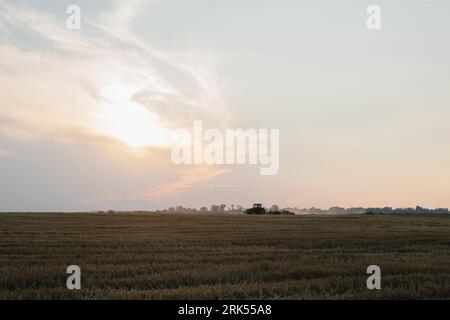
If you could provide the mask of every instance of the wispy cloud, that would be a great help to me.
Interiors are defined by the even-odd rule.
[[[92,205],[105,204],[113,202],[122,201],[131,202],[136,201],[140,202],[144,201],[157,202],[164,200],[177,198],[182,193],[189,192],[194,188],[213,187],[208,183],[210,182],[219,176],[225,174],[230,171],[228,169],[209,166],[197,166],[195,167],[185,167],[179,168],[174,172],[167,171],[171,176],[171,181],[149,188],[144,191],[136,191],[136,190],[118,194],[100,194],[85,200],[85,204]],[[229,188],[239,186],[221,185],[220,187]]]
[[[133,23],[148,3],[141,1],[116,1],[112,7],[95,17],[84,11],[82,30],[70,32],[60,18],[23,6],[0,2],[0,34],[0,86],[1,116],[0,131],[16,139],[30,139],[43,137],[57,141],[63,139],[85,139],[89,135],[95,139],[102,136],[124,142],[138,141],[139,145],[150,147],[161,147],[155,139],[163,141],[172,128],[190,127],[193,120],[207,119],[216,127],[225,127],[228,120],[222,95],[222,85],[212,65],[186,58],[180,52],[174,57],[140,38],[133,30]],[[152,196],[161,196],[186,189],[189,185],[211,180],[222,171],[206,168],[199,172],[174,171],[179,179],[153,191]],[[19,31],[28,35],[35,42],[31,48],[27,41],[14,38]],[[138,136],[147,137],[139,141]]]
[[[58,128],[65,126],[83,127],[93,132],[103,127],[98,114],[113,108],[114,103],[118,103],[116,93],[121,90],[127,91],[126,99],[131,103],[143,108],[160,119],[160,123],[167,127],[177,127],[196,118],[207,118],[222,122],[227,118],[216,75],[214,71],[204,66],[199,67],[180,61],[176,61],[167,54],[155,49],[137,36],[131,33],[130,22],[139,12],[140,0],[117,5],[112,10],[112,14],[104,14],[96,22],[77,32],[70,32],[53,17],[33,10],[7,4],[0,4],[0,14],[7,23],[8,31],[13,33],[15,28],[27,26],[29,32],[49,42],[53,47],[44,46],[38,51],[30,51],[22,48],[15,43],[3,42],[0,48],[0,68],[5,69],[0,78],[0,83],[12,89],[3,91],[0,97],[9,107],[1,109],[2,115],[14,118],[28,124],[37,118],[42,125],[34,130]],[[208,75],[206,79],[201,73]]]
[[[179,178],[175,181],[168,183],[153,189],[141,195],[141,197],[151,199],[171,198],[175,195],[180,192],[186,192],[194,185],[205,183],[212,180],[218,176],[227,173],[229,170],[221,168],[210,167],[206,166],[198,166],[200,167],[188,168],[180,169],[179,174]]]

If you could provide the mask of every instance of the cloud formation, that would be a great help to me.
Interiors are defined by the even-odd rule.
[[[97,19],[87,19],[80,31],[69,31],[53,16],[5,3],[1,5],[0,15],[7,24],[6,40],[1,42],[0,53],[0,67],[3,71],[0,76],[0,84],[7,90],[2,90],[0,98],[5,106],[0,111],[2,116],[19,121],[35,132],[47,132],[69,127],[79,128],[97,134],[104,134],[121,139],[115,133],[114,123],[104,114],[117,113],[119,118],[129,111],[144,120],[141,127],[145,136],[145,122],[151,127],[161,126],[161,130],[175,128],[197,118],[204,118],[222,122],[226,119],[225,105],[221,97],[220,85],[213,69],[176,60],[149,45],[131,32],[129,24],[138,12],[139,1],[116,4],[111,12],[101,14]],[[39,40],[39,50],[27,48],[10,40],[18,29]]]
[[[2,106],[0,110],[0,132],[14,139],[51,139],[57,141],[92,139],[106,144],[114,140],[132,147],[169,148],[171,130],[182,127],[190,127],[193,120],[203,119],[218,127],[225,126],[228,118],[222,96],[221,84],[213,66],[179,54],[175,57],[156,48],[132,31],[132,21],[137,19],[144,3],[140,1],[116,1],[111,8],[94,17],[82,9],[82,30],[69,31],[63,22],[67,16],[65,12],[61,12],[61,16],[56,16],[28,7],[0,2],[0,88],[0,99]],[[204,167],[204,177],[199,180],[177,168],[178,179],[170,189],[179,190],[191,183],[195,183],[214,178],[218,171]]]

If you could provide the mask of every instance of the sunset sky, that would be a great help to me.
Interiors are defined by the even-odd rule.
[[[182,0],[128,1],[0,1],[0,211],[64,211],[108,209],[159,209],[178,205],[197,207],[223,203],[248,206],[255,202],[271,205],[326,208],[336,206],[450,207],[450,2],[443,0],[383,1],[348,0],[344,1]],[[201,120],[210,128],[272,128],[280,130],[280,169],[277,175],[261,176],[257,165],[173,165],[170,156],[170,133],[179,128],[191,129],[195,120]],[[366,8],[373,4],[380,6],[382,13],[382,30],[368,30]],[[68,30],[66,8],[73,3],[81,8],[81,30]]]

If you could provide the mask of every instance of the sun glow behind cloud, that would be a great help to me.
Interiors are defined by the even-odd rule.
[[[131,32],[129,15],[139,13],[140,0],[125,4],[116,4],[108,14],[104,12],[94,19],[86,18],[82,31],[70,32],[52,16],[29,8],[15,6],[8,3],[0,4],[0,17],[8,23],[3,33],[5,40],[0,42],[0,66],[6,71],[0,79],[9,89],[0,94],[0,98],[7,105],[0,110],[0,115],[17,121],[36,133],[65,128],[80,128],[95,135],[105,135],[133,147],[168,147],[169,130],[190,125],[193,119],[208,118],[223,124],[227,117],[214,70],[209,66],[183,58],[179,53],[176,59],[150,45]],[[17,29],[26,34],[42,47],[37,50],[21,46],[11,40]],[[31,125],[39,118],[39,126]],[[127,12],[127,19],[122,19],[123,12]]]
[[[94,118],[97,120],[96,129],[99,133],[108,135],[134,148],[149,147],[168,147],[170,144],[170,131],[162,123],[161,119],[155,114],[151,113],[148,109],[132,100],[132,98],[138,89],[131,86],[120,85],[116,86],[110,86],[103,89],[101,93],[106,102],[95,113]]]

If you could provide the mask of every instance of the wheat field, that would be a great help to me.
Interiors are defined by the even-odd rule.
[[[0,299],[450,299],[450,216],[383,216],[379,215],[337,216],[254,216],[217,214],[159,214],[21,213],[0,213]],[[382,275],[382,290],[368,290],[366,286],[366,267],[373,264],[380,266]],[[67,290],[66,285],[66,267],[74,264],[81,268],[82,290]]]

